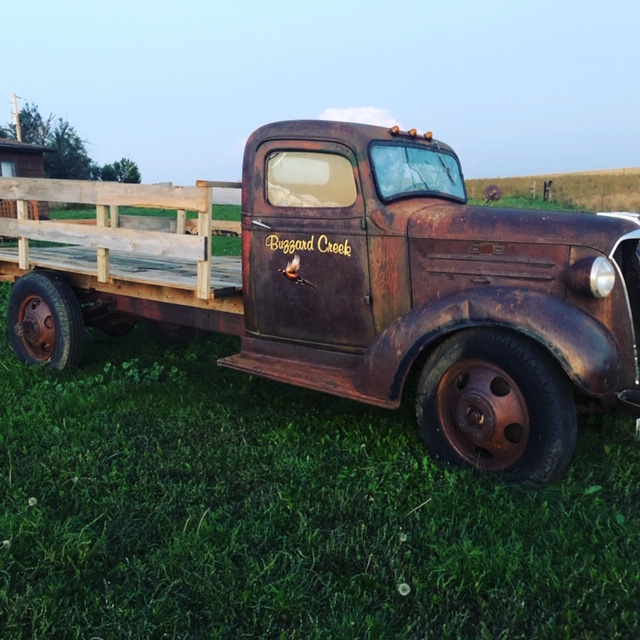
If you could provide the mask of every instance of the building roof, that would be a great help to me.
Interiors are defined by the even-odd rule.
[[[35,153],[54,152],[53,148],[45,146],[28,143],[20,142],[14,139],[0,138],[0,149],[17,151],[27,153]]]

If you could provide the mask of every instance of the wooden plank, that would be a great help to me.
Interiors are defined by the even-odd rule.
[[[119,215],[119,207],[116,205],[110,205],[110,225],[112,228],[116,228],[120,226],[119,221],[120,216]]]
[[[143,232],[129,229],[93,227],[89,225],[79,225],[54,221],[34,221],[1,218],[0,223],[0,235],[68,244],[96,249],[99,247],[126,253],[138,253],[162,257],[171,257],[193,262],[206,260],[209,251],[207,237],[169,234],[155,231],[147,231]],[[211,220],[210,216],[202,214],[205,219]]]
[[[66,279],[76,287],[87,289],[96,289],[102,292],[135,297],[139,298],[186,305],[192,307],[243,314],[243,299],[238,290],[235,296],[218,296],[214,289],[212,296],[205,300],[197,298],[194,294],[193,286],[180,288],[169,286],[161,282],[149,283],[143,283],[121,279],[113,279],[107,283],[96,283],[95,270],[88,269],[86,273],[70,267],[60,256],[60,265],[59,271],[66,272]],[[9,249],[0,249],[0,281],[13,282],[25,273],[17,266],[17,247]],[[240,260],[237,256],[238,273],[240,271]],[[48,249],[39,249],[36,251],[48,251]],[[46,262],[52,261],[50,255]]]
[[[97,277],[98,281],[104,283],[109,281],[109,249],[102,247],[98,247],[97,252]],[[96,223],[98,227],[107,227],[109,223],[107,206],[98,204],[96,207]]]
[[[107,206],[98,204],[96,207],[96,225],[104,227],[108,226],[108,215]]]
[[[104,281],[105,284],[116,282],[125,282],[155,285],[190,291],[192,296],[195,289],[198,269],[194,263],[187,264],[177,260],[160,259],[119,253],[110,253],[110,279]],[[67,273],[96,277],[97,263],[96,252],[80,247],[59,247],[31,248],[31,266],[45,267]],[[218,297],[241,292],[242,288],[241,260],[239,256],[225,256],[213,258],[210,282],[211,291],[209,296]],[[17,248],[0,248],[0,265],[19,262]]]
[[[30,269],[29,260],[29,249],[28,238],[21,233],[18,238],[19,262],[20,269]],[[27,221],[28,215],[28,204],[23,200],[19,200],[16,205],[17,207],[17,217],[16,222]]]
[[[211,265],[211,238],[212,226],[211,203],[211,191],[205,187],[204,191],[205,195],[206,205],[203,212],[199,212],[198,217],[198,237],[204,240],[205,244],[205,253],[204,260],[199,260],[197,264],[197,273],[196,296],[201,299],[205,299],[211,296],[210,286],[211,274],[212,270]],[[185,238],[190,236],[181,236]]]
[[[210,196],[208,188],[197,187],[175,187],[171,185],[146,185],[111,182],[48,179],[38,178],[15,178],[0,178],[0,199],[27,200],[90,204],[105,204],[123,206],[138,206],[154,208],[168,208],[202,212],[210,211]]]
[[[145,229],[172,233],[184,233],[197,236],[198,230],[198,220],[190,218],[184,220],[184,230],[180,232],[178,228],[180,223],[175,221],[171,218],[155,216],[125,215],[118,215],[116,223],[111,216],[110,226],[134,229]],[[242,230],[240,221],[212,219],[212,235],[227,236],[240,236]],[[96,220],[92,219],[55,220],[56,223],[63,223],[67,222],[75,224],[96,225]]]
[[[197,187],[218,188],[235,188],[242,189],[242,182],[235,182],[215,181],[197,180],[196,183]]]
[[[182,209],[177,210],[176,227],[176,233],[184,235],[186,231],[186,211]]]
[[[104,248],[99,247],[97,250],[97,277],[98,281],[104,283],[109,282],[110,272],[110,257],[109,250]]]

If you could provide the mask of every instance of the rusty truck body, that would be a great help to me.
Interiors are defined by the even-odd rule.
[[[220,365],[389,409],[399,407],[409,372],[420,369],[415,402],[420,433],[429,452],[445,463],[496,473],[528,486],[542,486],[557,479],[570,462],[576,439],[577,409],[621,406],[638,415],[640,391],[636,335],[640,329],[639,216],[536,211],[469,205],[459,159],[451,148],[428,133],[325,121],[288,121],[259,128],[246,143],[241,185],[203,182],[194,187],[156,187],[1,178],[0,199],[17,200],[18,219],[0,219],[0,235],[17,239],[17,246],[0,248],[0,277],[14,282],[9,305],[9,341],[20,360],[60,367],[79,363],[85,326],[94,326],[114,335],[127,331],[141,317],[169,327],[189,327],[241,336],[240,353],[220,360]],[[96,225],[26,220],[26,201],[78,201],[96,205]],[[127,229],[118,223],[118,205],[165,206],[177,209],[176,233]],[[241,225],[217,221],[211,214],[211,187],[242,186]],[[237,233],[242,235],[241,257],[212,257],[212,233]],[[185,234],[185,210],[198,211],[196,235]],[[30,247],[34,238],[56,246]]]

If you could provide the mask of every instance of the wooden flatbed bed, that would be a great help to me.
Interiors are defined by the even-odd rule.
[[[45,269],[64,273],[71,285],[112,294],[233,314],[243,314],[241,256],[211,256],[211,235],[240,235],[240,222],[213,219],[212,192],[216,188],[240,188],[240,183],[199,181],[195,187],[175,187],[171,185],[137,185],[102,182],[21,178],[0,178],[0,199],[16,200],[17,218],[0,218],[0,236],[17,240],[17,246],[0,245],[0,280],[14,280],[34,269]],[[91,220],[29,220],[27,203],[34,201],[96,205],[96,218]],[[142,216],[119,216],[120,206],[171,209],[177,212],[170,225],[149,226],[150,217]],[[187,220],[187,211],[197,212],[197,220]]]
[[[110,279],[114,281],[131,282],[194,291],[197,279],[197,265],[192,262],[186,262],[177,258],[159,258],[112,251],[110,255]],[[30,248],[29,255],[30,265],[35,268],[45,268],[89,276],[96,275],[98,266],[98,259],[96,250],[74,246]],[[212,259],[210,285],[212,299],[242,294],[242,281],[241,258],[237,256],[219,256]],[[19,264],[19,252],[18,247],[3,248],[0,244],[0,263]]]

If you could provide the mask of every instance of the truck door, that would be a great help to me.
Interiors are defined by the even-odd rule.
[[[260,185],[260,195],[254,191],[253,211],[243,213],[245,233],[244,250],[250,261],[249,303],[246,307],[248,332],[262,335],[320,345],[335,345],[339,347],[366,347],[373,338],[373,317],[370,299],[368,257],[363,198],[359,184],[356,158],[344,145],[304,141],[296,145],[289,141],[271,141],[261,145],[257,151],[253,185]]]

